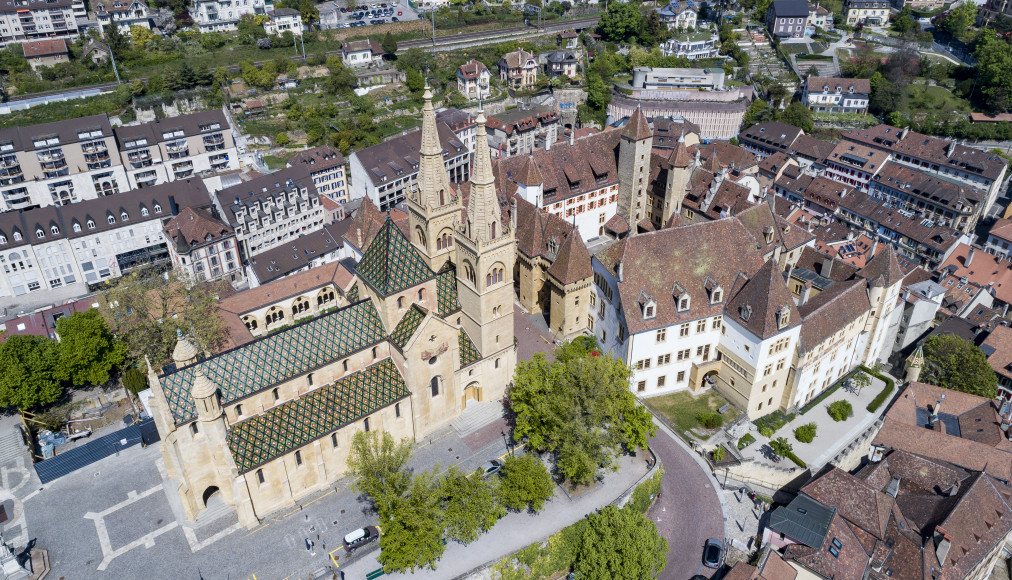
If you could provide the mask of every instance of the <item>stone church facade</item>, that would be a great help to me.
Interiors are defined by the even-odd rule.
[[[505,221],[496,195],[483,115],[479,113],[475,160],[465,214],[460,195],[447,183],[429,90],[425,93],[418,187],[409,197],[410,240],[388,218],[364,250],[346,295],[347,305],[204,359],[190,342],[181,338],[174,352],[174,365],[160,376],[149,369],[153,395],[151,409],[163,441],[162,452],[169,477],[176,481],[187,519],[193,520],[215,495],[236,508],[241,524],[253,528],[269,513],[294,505],[303,496],[326,488],[345,474],[353,435],[359,431],[381,431],[418,441],[449,423],[475,402],[501,399],[514,372],[516,352],[513,330],[513,266],[516,256],[515,220]]]

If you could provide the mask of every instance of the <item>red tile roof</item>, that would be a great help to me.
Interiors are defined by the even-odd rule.
[[[986,288],[990,287],[996,299],[1012,304],[1012,262],[1000,261],[994,256],[980,250],[975,250],[969,266],[965,265],[971,248],[968,244],[960,243],[938,270],[945,271],[957,278],[966,277],[969,281]]]
[[[68,54],[68,49],[64,39],[60,38],[56,39],[47,39],[22,42],[22,47],[25,58],[31,58]]]

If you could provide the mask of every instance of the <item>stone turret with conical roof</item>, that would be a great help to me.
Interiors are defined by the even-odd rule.
[[[172,359],[178,369],[195,363],[199,355],[199,351],[197,347],[183,335],[181,330],[177,328],[177,342],[173,350]]]
[[[924,362],[924,355],[922,346],[918,346],[916,350],[906,359],[905,380],[909,383],[918,381]]]
[[[444,163],[442,147],[440,143],[431,89],[426,83],[422,119],[421,142],[419,152],[419,169],[416,188],[407,198],[411,242],[418,248],[429,267],[436,272],[447,262],[455,262],[453,239],[453,226],[459,215],[461,207],[459,198],[450,185],[448,174]]]
[[[190,390],[190,395],[194,402],[196,407],[198,418],[201,422],[212,422],[218,420],[222,414],[219,397],[220,387],[206,375],[202,366],[197,366],[194,372],[194,378]]]

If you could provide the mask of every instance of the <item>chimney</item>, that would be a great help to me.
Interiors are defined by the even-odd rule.
[[[179,208],[175,200],[174,195],[170,194],[168,197],[170,212],[171,215],[174,216],[178,214]]]
[[[620,261],[618,265],[617,276],[618,274],[618,281],[620,282],[624,282],[623,269],[623,262]]]
[[[957,480],[947,491],[947,495],[951,497],[957,495],[959,491],[960,487],[960,484]]]
[[[510,226],[512,230],[516,231],[517,217],[517,202],[515,197],[511,200],[510,215]]]
[[[545,149],[546,151],[550,151],[551,147],[552,144],[550,139],[545,139]]]
[[[906,138],[909,132],[909,127],[904,127],[899,136],[899,140],[901,141]]]
[[[810,281],[806,281],[802,287],[800,293],[800,297],[797,306],[803,306],[809,300],[812,288],[812,285]]]
[[[575,139],[575,129],[574,129],[570,131],[570,137],[569,142],[571,146],[574,145]]]
[[[971,265],[973,258],[975,254],[975,248],[971,247],[970,246],[964,265],[965,267],[969,267]]]
[[[829,278],[833,265],[833,258],[825,258],[823,261],[821,270],[820,275],[824,277]]]

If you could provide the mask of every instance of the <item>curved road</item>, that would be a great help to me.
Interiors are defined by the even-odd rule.
[[[656,524],[661,535],[667,539],[669,547],[666,567],[660,576],[660,580],[688,580],[697,574],[710,578],[714,570],[701,567],[702,547],[708,538],[724,539],[724,518],[723,509],[714,486],[714,481],[708,472],[704,471],[691,454],[670,435],[663,426],[658,426],[656,436],[648,442],[660,460],[665,471],[662,481],[660,496],[647,515]]]

